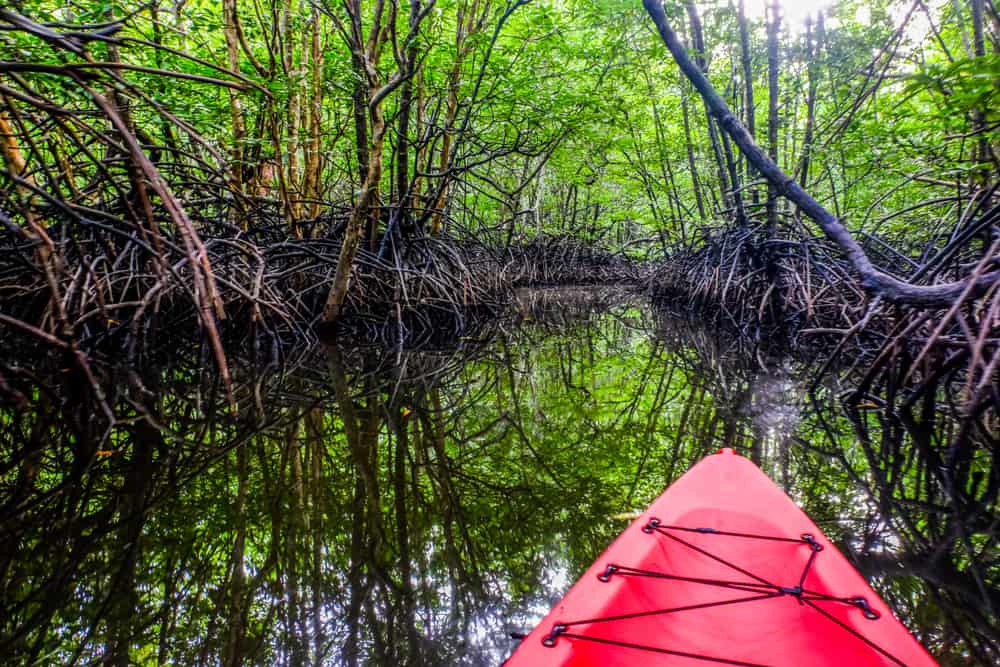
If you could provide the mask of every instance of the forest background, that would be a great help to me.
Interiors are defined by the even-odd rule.
[[[505,248],[539,237],[575,240],[644,258],[689,255],[726,230],[750,230],[758,242],[751,250],[774,284],[781,240],[811,241],[818,231],[747,163],[665,51],[641,5],[622,2],[315,2],[20,2],[3,12],[0,50],[5,226],[35,246],[53,223],[71,221],[93,233],[143,238],[149,245],[139,264],[162,276],[163,233],[187,250],[194,302],[225,312],[201,236],[281,227],[279,238],[341,238],[323,319],[334,320],[346,297],[359,246],[383,260],[417,240],[440,235]],[[987,247],[990,223],[965,225],[991,203],[997,166],[998,16],[991,0],[940,2],[835,2],[806,10],[795,3],[672,3],[665,8],[692,57],[771,158],[853,232],[880,266],[930,281],[957,255],[954,242],[979,234]],[[55,300],[70,302],[58,287],[63,264],[84,264],[52,246],[33,260],[45,269]],[[79,328],[78,314],[54,310],[48,330]]]

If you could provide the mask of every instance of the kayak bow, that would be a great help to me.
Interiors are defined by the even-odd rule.
[[[541,666],[733,665],[926,666],[937,664],[809,517],[751,461],[726,449],[699,462],[655,500],[614,542],[527,637],[507,662],[508,667]]]

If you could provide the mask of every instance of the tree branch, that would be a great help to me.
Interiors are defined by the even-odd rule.
[[[662,39],[683,72],[696,88],[720,126],[733,140],[747,159],[781,194],[799,207],[805,214],[816,222],[828,238],[844,251],[853,269],[860,275],[862,285],[872,296],[880,296],[888,301],[923,308],[942,308],[952,306],[955,301],[977,297],[1000,281],[1000,270],[982,274],[981,269],[989,264],[989,260],[997,251],[997,246],[990,250],[975,271],[963,280],[939,285],[918,285],[896,278],[875,268],[861,247],[839,219],[827,210],[799,185],[793,177],[785,173],[757,144],[699,68],[689,57],[669,24],[660,0],[643,0],[643,5],[653,21]]]

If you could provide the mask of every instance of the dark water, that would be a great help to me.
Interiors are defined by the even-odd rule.
[[[233,414],[202,350],[178,348],[135,369],[113,367],[98,379],[116,422],[110,427],[91,391],[53,359],[30,372],[10,353],[5,368],[17,370],[25,405],[0,407],[0,663],[13,664],[497,665],[515,648],[509,632],[528,631],[631,518],[697,459],[726,445],[752,457],[809,512],[943,664],[987,664],[998,655],[996,474],[990,451],[981,450],[961,469],[944,468],[934,448],[948,424],[911,432],[882,412],[875,396],[842,409],[842,388],[825,378],[809,397],[817,370],[738,348],[732,338],[656,313],[637,297],[591,289],[523,292],[516,313],[476,335],[437,349],[391,351],[361,347],[253,351],[255,363],[234,357],[237,410]]]

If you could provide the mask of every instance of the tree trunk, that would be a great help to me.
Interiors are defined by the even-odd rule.
[[[975,177],[980,185],[985,185],[992,170],[990,146],[986,132],[987,127],[985,111],[978,108],[972,111],[972,130],[977,136],[974,160],[978,167]],[[973,28],[973,51],[976,58],[983,58],[986,54],[984,28],[984,0],[971,0],[971,4]]]
[[[395,163],[395,171],[396,207],[391,216],[394,223],[391,229],[387,229],[383,247],[392,240],[389,236],[397,232],[404,216],[410,216],[411,192],[409,172],[409,156],[410,146],[409,139],[411,110],[414,95],[413,78],[416,69],[417,49],[416,40],[411,40],[410,45],[405,54],[405,61],[400,68],[405,78],[401,88],[398,114],[397,137]],[[411,0],[409,32],[412,36],[418,28],[417,23],[420,11],[420,0]]]
[[[745,0],[739,0],[738,9],[738,17],[741,46],[741,57],[744,87],[745,123],[751,138],[755,138],[755,104],[753,86],[753,77],[748,24],[745,12]],[[756,186],[750,186],[750,193],[752,204],[757,205],[759,201],[759,194]],[[754,177],[752,165],[747,160],[746,165],[746,178],[749,183]]]
[[[233,133],[232,140],[231,186],[238,192],[242,192],[244,187],[243,160],[242,152],[246,139],[246,124],[239,90],[229,89],[229,102]],[[223,7],[224,33],[226,45],[228,66],[231,72],[238,76],[241,72],[239,57],[239,48],[237,26],[238,17],[237,13],[236,0],[223,0]]]
[[[668,190],[668,202],[674,234],[680,238],[682,244],[686,243],[686,233],[682,215],[683,207],[680,198],[671,162],[666,153],[666,139],[663,122],[656,99],[652,78],[648,71],[644,72],[651,103],[658,149],[658,158],[662,178],[665,186]]]
[[[729,181],[724,155],[718,132],[709,109],[705,106],[706,121],[710,142],[715,159],[720,191],[724,209],[729,210],[733,209],[732,187]],[[702,26],[695,3],[691,0],[684,4],[688,15],[691,34],[691,39],[696,62],[704,74],[708,77],[708,64],[705,52],[705,47]]]
[[[772,0],[769,6],[769,15],[767,24],[768,96],[768,157],[777,164],[778,158],[778,37],[780,26],[780,7],[777,0]],[[769,180],[767,189],[766,212],[767,224],[766,239],[773,239],[776,232],[778,221],[778,187]]]
[[[287,47],[289,60],[293,61],[288,75],[289,91],[288,105],[286,110],[287,126],[287,143],[285,151],[287,162],[287,181],[293,188],[291,203],[291,218],[288,222],[295,237],[300,235],[297,223],[302,217],[302,206],[303,194],[301,188],[302,181],[299,154],[302,123],[301,107],[303,103],[303,92],[301,82],[304,71],[307,52],[303,51],[300,55],[298,64],[294,64],[294,34],[290,33]],[[303,41],[308,43],[308,38],[303,36]]]
[[[313,6],[311,14],[311,26],[309,47],[310,59],[309,65],[310,77],[308,100],[308,130],[305,148],[305,159],[302,190],[306,205],[305,213],[308,218],[314,218],[319,215],[321,194],[320,187],[322,164],[321,156],[322,142],[322,114],[323,92],[322,79],[324,59],[321,44],[321,20],[318,8]]]
[[[449,73],[449,85],[446,103],[441,152],[439,156],[439,170],[445,183],[439,186],[437,196],[432,206],[434,211],[431,221],[430,230],[432,234],[440,233],[448,191],[447,182],[450,178],[447,172],[451,162],[452,141],[458,109],[458,94],[461,78],[461,50]]]
[[[694,154],[694,144],[691,133],[690,124],[690,116],[688,106],[687,86],[683,81],[681,84],[682,106],[682,117],[685,136],[685,142],[689,171],[691,172],[692,186],[700,219],[703,221],[707,218],[701,190],[700,181]]]
[[[352,107],[355,131],[356,156],[358,163],[358,181],[359,185],[364,182],[368,172],[369,157],[368,152],[367,91],[365,80],[366,75],[364,66],[360,56],[352,50],[351,60],[354,73],[354,85],[352,93]]]
[[[817,60],[823,47],[824,25],[823,13],[818,12],[816,31],[814,40],[810,21],[807,17],[806,24],[806,51],[808,63],[807,68],[808,89],[807,96],[806,124],[799,168],[799,181],[803,188],[808,187],[808,179],[815,123],[815,105],[817,90]]]
[[[366,220],[370,222],[373,216],[377,219],[378,213],[377,199],[378,187],[382,173],[382,149],[384,142],[385,124],[382,114],[381,106],[377,105],[371,111],[373,145],[369,157],[368,170],[357,202],[352,210],[341,244],[335,275],[324,308],[322,318],[324,322],[332,322],[338,318],[348,290],[350,275],[356,253],[361,241]]]

